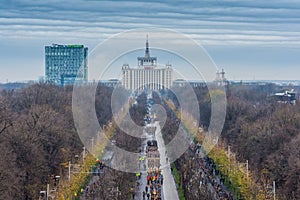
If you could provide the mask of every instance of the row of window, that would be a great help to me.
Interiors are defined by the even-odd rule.
[[[78,66],[74,67],[76,66],[72,66],[65,64],[63,65],[55,65],[49,66],[45,69],[54,70],[77,70],[81,67]]]

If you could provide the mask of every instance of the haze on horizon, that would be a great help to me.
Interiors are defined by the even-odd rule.
[[[295,0],[253,1],[229,0],[217,0],[187,1],[183,2],[175,0],[171,1],[93,1],[73,0],[72,5],[67,1],[17,0],[5,0],[0,2],[0,52],[1,68],[0,82],[12,81],[35,80],[44,75],[44,46],[54,43],[67,44],[83,44],[89,47],[89,53],[100,43],[113,35],[130,29],[150,27],[157,27],[171,29],[183,33],[203,46],[219,68],[224,68],[228,79],[233,80],[293,80],[299,80],[300,42],[300,2]],[[116,66],[116,75],[121,71],[121,66]],[[141,41],[142,48],[146,41]],[[157,55],[158,60],[165,60]],[[151,34],[150,36],[150,49],[151,47]],[[176,68],[176,63],[171,62]]]

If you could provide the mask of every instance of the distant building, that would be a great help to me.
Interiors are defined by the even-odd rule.
[[[188,83],[192,88],[201,87],[205,87],[208,85],[206,84],[211,84],[221,86],[227,86],[229,85],[229,81],[227,80],[225,76],[225,72],[223,68],[222,71],[217,71],[216,76],[216,78],[212,81],[214,82],[207,82],[203,80],[191,80],[177,79],[173,81],[173,85],[179,87],[183,87],[187,85]]]
[[[173,86],[182,87],[187,85],[188,83],[189,82],[183,79],[177,79],[173,81]]]
[[[219,86],[229,85],[228,84],[229,82],[228,81],[225,77],[225,72],[223,68],[221,72],[219,71],[217,71],[215,81],[214,79],[214,83],[215,83]]]
[[[173,81],[173,86],[182,87],[187,85],[188,83],[192,88],[201,87],[206,87],[206,82],[204,81],[198,80],[200,81],[192,80],[177,79]]]
[[[100,83],[108,87],[115,87],[119,85],[120,84],[120,80],[116,79],[110,79],[108,80],[101,80]]]
[[[296,92],[295,94],[294,90],[289,91],[285,90],[285,91],[279,93],[275,93],[273,96],[277,101],[279,103],[288,103],[294,105],[296,104]]]
[[[75,79],[78,81],[82,81],[83,83],[87,82],[88,78],[88,48],[83,45],[62,45],[54,44],[51,46],[45,46],[45,81],[49,83],[53,83],[59,85],[70,85],[74,83]]]
[[[122,65],[122,78],[121,82],[123,87],[128,90],[129,90],[133,93],[138,92],[145,90],[149,90],[149,91],[166,89],[172,87],[172,80],[173,72],[171,64],[166,64],[165,67],[161,67],[157,66],[157,57],[150,57],[148,38],[147,36],[145,55],[144,57],[137,57],[138,65],[136,68],[132,68],[127,64]]]

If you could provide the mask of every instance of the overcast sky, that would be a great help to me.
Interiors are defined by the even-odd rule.
[[[67,1],[63,0],[0,0],[0,82],[30,80],[35,80],[44,75],[44,46],[54,43],[71,44],[83,44],[89,47],[90,51],[99,43],[117,33],[135,28],[158,27],[172,29],[187,35],[202,45],[219,68],[224,68],[227,73],[227,77],[232,80],[255,80],[265,79],[272,80],[285,79],[298,80],[300,72],[300,0],[237,0],[163,1],[112,1],[78,0]]]

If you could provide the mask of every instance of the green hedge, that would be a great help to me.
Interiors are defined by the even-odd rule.
[[[186,200],[185,196],[184,195],[184,190],[181,184],[180,183],[180,176],[173,162],[171,165],[171,166],[173,173],[174,177],[178,192],[179,196],[179,199],[182,200]]]

